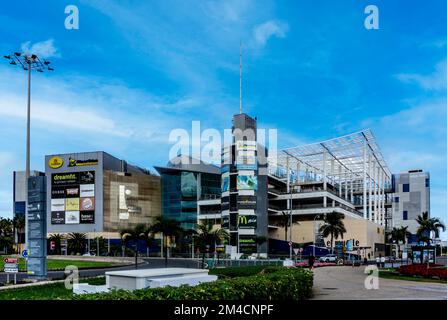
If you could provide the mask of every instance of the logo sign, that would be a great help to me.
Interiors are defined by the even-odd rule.
[[[257,147],[256,145],[256,141],[246,141],[238,140],[236,143],[236,149],[238,150],[247,151],[249,150],[256,151]]]
[[[256,228],[257,220],[257,219],[256,215],[239,215],[238,218],[238,224],[239,228]]]
[[[70,157],[68,167],[86,166],[90,166],[97,165],[98,163],[98,159],[97,159],[77,160]]]
[[[63,163],[63,159],[57,156],[55,156],[51,158],[48,163],[49,166],[54,169],[58,169],[58,168],[62,167]]]
[[[4,260],[5,264],[17,264],[18,262],[18,258],[5,258]]]

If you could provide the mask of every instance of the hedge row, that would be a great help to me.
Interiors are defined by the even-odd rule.
[[[312,272],[299,268],[282,268],[273,272],[273,269],[266,268],[272,273],[262,273],[251,276],[216,280],[215,282],[202,283],[196,286],[191,286],[185,285],[178,287],[170,287],[136,290],[132,291],[120,290],[115,290],[105,293],[87,294],[74,296],[73,299],[78,300],[242,300],[301,300],[309,298],[312,294],[313,278]]]
[[[244,266],[240,267],[236,267],[218,268],[210,269],[209,272],[210,275],[217,275],[220,279],[251,276],[262,273],[262,274],[267,273],[271,273],[283,270],[285,268],[281,266]]]
[[[447,280],[447,269],[444,267],[439,265],[431,264],[428,269],[426,264],[413,264],[411,265],[404,265],[400,267],[397,271],[399,274],[407,276],[419,276],[427,278],[438,278],[442,280]]]

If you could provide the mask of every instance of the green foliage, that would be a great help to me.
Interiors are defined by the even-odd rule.
[[[203,283],[193,287],[186,285],[178,287],[169,287],[150,289],[145,289],[132,291],[120,290],[116,290],[106,293],[89,294],[74,296],[73,299],[78,300],[302,300],[310,297],[312,292],[313,280],[313,274],[308,270],[297,268],[278,268],[264,267],[264,270],[268,270],[271,272],[263,272],[258,269],[240,271],[239,274],[259,271],[258,273],[250,276],[221,279],[213,282]]]
[[[217,268],[212,269],[208,270],[210,275],[216,275],[220,278],[226,278],[243,277],[250,276],[262,273],[272,273],[284,269],[284,267],[274,266],[246,266],[244,267]]]
[[[345,218],[344,214],[335,211],[328,214],[323,218],[324,224],[320,227],[319,231],[325,239],[326,237],[330,236],[331,240],[331,248],[333,253],[333,242],[334,238],[337,239],[340,237],[343,239],[343,235],[347,232],[344,224],[343,219]]]
[[[73,297],[72,289],[66,289],[63,282],[49,284],[12,289],[4,290],[0,290],[0,300],[56,300],[69,299]],[[101,277],[97,278],[80,279],[80,283],[87,283],[91,285],[101,285],[105,284],[105,277]]]
[[[446,228],[445,224],[438,218],[434,217],[435,218],[429,218],[428,212],[424,212],[415,219],[419,225],[416,233],[420,241],[423,241],[430,245],[430,241],[432,241],[436,238],[439,238],[440,231],[445,232]],[[433,237],[431,240],[429,235],[433,233]]]
[[[85,233],[69,233],[68,236],[68,249],[70,253],[79,254],[81,254],[85,252],[85,248],[87,241],[87,237]]]

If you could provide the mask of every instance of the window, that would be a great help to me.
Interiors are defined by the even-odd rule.
[[[425,180],[425,187],[428,187],[426,188],[430,187],[430,180],[431,179],[427,178]]]
[[[408,211],[403,211],[403,220],[408,220]]]
[[[403,184],[403,192],[409,192],[410,190],[410,185],[408,184]]]
[[[399,203],[399,197],[395,197],[394,200],[395,203]]]

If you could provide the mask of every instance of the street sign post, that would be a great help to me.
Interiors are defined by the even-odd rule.
[[[10,281],[10,274],[13,274],[14,276],[14,284],[17,284],[17,274],[19,271],[19,262],[17,258],[5,258],[4,261],[4,270],[2,270],[6,273],[7,277],[7,283],[11,282]]]

